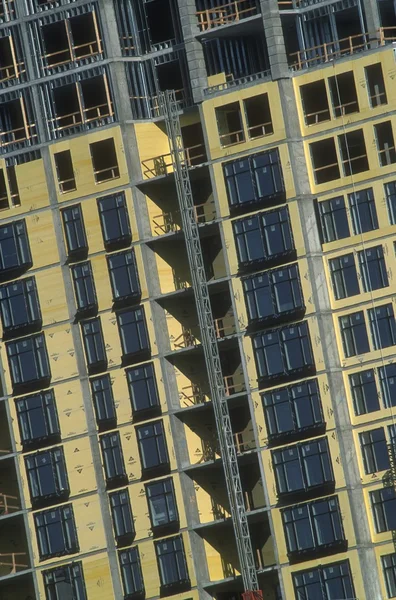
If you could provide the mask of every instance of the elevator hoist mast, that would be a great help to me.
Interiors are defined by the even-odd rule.
[[[215,418],[218,438],[225,476],[226,484],[244,589],[244,600],[262,600],[262,593],[259,589],[257,575],[247,519],[236,451],[234,443],[230,417],[225,390],[217,339],[214,324],[199,234],[199,230],[196,220],[189,172],[183,144],[179,115],[179,110],[174,91],[159,92],[160,111],[164,117],[170,146],[179,205],[194,293],[201,337]]]

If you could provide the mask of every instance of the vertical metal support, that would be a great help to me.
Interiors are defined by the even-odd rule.
[[[245,591],[258,591],[258,580],[248,525],[236,452],[225,390],[217,339],[214,324],[197,222],[196,222],[190,178],[183,145],[177,102],[174,91],[168,90],[159,94],[161,112],[164,116],[170,145],[180,210],[197,311],[203,349],[210,387],[220,449],[223,465],[242,578]]]

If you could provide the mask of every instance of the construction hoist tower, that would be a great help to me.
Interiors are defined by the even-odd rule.
[[[201,337],[209,383],[227,489],[242,579],[245,592],[243,595],[245,600],[262,600],[262,593],[259,589],[257,575],[245,507],[237,458],[223,378],[216,334],[214,324],[198,228],[196,220],[189,172],[184,150],[179,115],[179,110],[174,91],[168,91],[159,93],[160,112],[164,117],[170,146],[179,205],[194,293]]]

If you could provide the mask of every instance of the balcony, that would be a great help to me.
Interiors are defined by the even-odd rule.
[[[258,14],[258,7],[255,0],[234,0],[224,4],[220,4],[216,7],[197,11],[196,14],[200,31],[205,32],[212,29],[237,22],[241,20]]]
[[[171,173],[173,173],[173,161],[171,153],[167,153],[142,161],[142,170],[144,177],[149,179],[161,176],[166,176]],[[206,160],[206,153],[204,144],[198,144],[185,148],[185,159],[187,167],[190,168],[203,164]]]

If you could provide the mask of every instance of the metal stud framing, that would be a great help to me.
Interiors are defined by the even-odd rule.
[[[203,259],[198,226],[196,222],[190,178],[183,145],[177,102],[173,91],[160,92],[160,108],[165,120],[171,151],[179,204],[197,311],[203,349],[204,353],[217,429],[220,449],[225,476],[243,584],[246,591],[259,591],[257,575],[245,508],[236,450],[234,444],[231,422],[225,391],[220,359]]]

